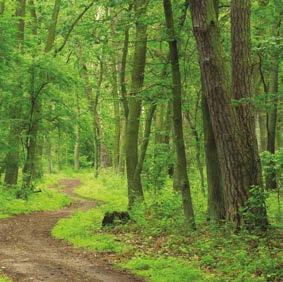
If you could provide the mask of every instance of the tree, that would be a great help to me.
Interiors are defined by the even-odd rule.
[[[196,39],[200,62],[201,71],[205,87],[205,92],[215,138],[220,165],[223,178],[224,190],[224,196],[226,208],[226,220],[231,222],[238,226],[248,224],[252,226],[266,227],[266,216],[260,210],[250,209],[249,211],[255,214],[256,222],[247,222],[242,209],[248,209],[249,191],[252,185],[251,181],[254,177],[250,170],[250,163],[246,156],[247,152],[246,142],[243,142],[243,138],[238,119],[230,101],[230,89],[228,72],[225,65],[224,54],[217,19],[214,2],[212,1],[199,1],[191,0],[191,10],[194,32]]]
[[[140,173],[135,173],[138,163],[139,156],[138,151],[138,145],[140,120],[142,105],[142,101],[140,96],[140,92],[142,89],[144,81],[144,76],[146,59],[147,41],[147,26],[144,22],[143,16],[146,15],[147,0],[135,0],[134,5],[134,9],[136,18],[135,45],[132,73],[131,88],[128,98],[128,107],[129,111],[127,121],[126,144],[126,162],[128,186],[129,207],[132,207],[136,201],[143,200],[143,192]]]
[[[168,40],[170,52],[170,56],[172,69],[172,83],[173,105],[173,120],[174,136],[174,140],[176,151],[176,162],[174,174],[174,187],[177,191],[181,191],[183,204],[184,213],[187,225],[194,228],[195,226],[193,209],[190,191],[190,187],[187,172],[187,167],[185,146],[183,134],[182,115],[182,103],[181,98],[182,94],[181,83],[181,76],[179,66],[179,57],[178,52],[177,41],[175,37],[173,16],[171,2],[170,0],[164,0],[163,3],[165,16],[168,35]]]
[[[9,185],[13,185],[17,184],[18,177],[19,163],[20,145],[20,141],[22,129],[21,124],[19,120],[21,119],[22,108],[20,100],[22,98],[23,90],[21,83],[19,83],[16,90],[18,93],[16,97],[19,99],[15,104],[10,114],[12,119],[12,124],[11,122],[8,141],[9,145],[9,151],[6,156],[5,163],[5,184]],[[26,0],[18,0],[17,3],[16,13],[16,17],[18,17],[17,28],[17,37],[18,47],[21,53],[24,49],[25,23]],[[18,67],[20,67],[20,61],[17,62]],[[4,9],[4,1],[3,3],[3,11]]]

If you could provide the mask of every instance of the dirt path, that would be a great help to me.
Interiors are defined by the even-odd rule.
[[[59,181],[59,185],[63,186],[64,192],[71,196],[73,201],[72,205],[57,212],[40,212],[27,215],[23,215],[0,221],[0,268],[10,277],[15,281],[23,282],[28,281],[60,282],[67,281],[94,281],[117,282],[144,281],[125,272],[113,269],[109,263],[101,256],[94,253],[74,248],[61,241],[53,239],[50,234],[53,227],[60,218],[67,217],[79,209],[84,210],[95,207],[95,202],[93,201],[81,198],[74,193],[74,188],[80,185],[80,180],[74,179],[64,179]]]

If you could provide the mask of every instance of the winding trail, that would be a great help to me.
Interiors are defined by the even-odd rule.
[[[80,185],[80,179],[62,179],[57,184],[63,187],[64,192],[70,196],[72,200],[72,204],[68,207],[56,212],[38,212],[27,215],[22,215],[0,221],[0,269],[14,281],[26,282],[25,281],[51,282],[92,281],[119,282],[137,282],[143,280],[121,270],[114,270],[103,256],[89,251],[75,248],[62,241],[53,239],[50,232],[59,219],[69,216],[78,210],[86,210],[95,207],[96,203],[90,200],[82,198],[74,193],[74,189]]]

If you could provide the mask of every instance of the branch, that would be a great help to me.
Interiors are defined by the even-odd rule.
[[[63,49],[67,43],[68,40],[72,32],[75,27],[85,14],[93,5],[95,2],[96,1],[92,1],[89,5],[87,5],[83,11],[78,16],[71,25],[66,35],[65,36],[64,40],[62,44],[59,48],[56,49],[55,54],[56,55],[63,50]]]

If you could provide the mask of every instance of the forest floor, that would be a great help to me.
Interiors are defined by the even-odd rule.
[[[63,186],[63,191],[73,200],[71,205],[57,212],[38,212],[26,215],[22,215],[6,219],[0,221],[0,267],[3,272],[14,281],[50,281],[54,282],[58,281],[102,281],[111,282],[144,281],[121,270],[113,269],[107,258],[103,255],[80,249],[74,248],[63,241],[57,240],[51,237],[51,230],[59,219],[71,216],[74,213],[79,210],[86,210],[96,207],[96,202],[79,196],[75,194],[74,189],[80,185],[80,179],[63,179],[58,182],[58,186]]]

